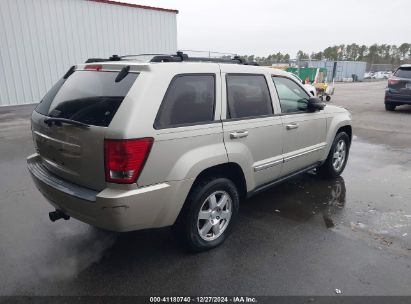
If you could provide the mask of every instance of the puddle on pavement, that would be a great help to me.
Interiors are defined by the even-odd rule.
[[[333,180],[323,180],[311,172],[295,178],[246,201],[240,211],[255,218],[271,216],[279,216],[292,221],[310,223],[324,227],[351,237],[363,239],[379,248],[388,247],[396,247],[404,249],[411,255],[411,150],[392,149],[385,146],[366,143],[354,138],[348,164],[342,176]]]

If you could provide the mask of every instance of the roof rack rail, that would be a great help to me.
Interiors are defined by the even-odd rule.
[[[237,55],[232,58],[220,58],[198,57],[190,57],[186,54],[181,51],[179,51],[175,54],[168,55],[164,54],[150,54],[128,55],[123,56],[113,55],[108,58],[90,58],[84,62],[87,63],[99,62],[110,61],[119,61],[124,60],[129,57],[135,57],[144,55],[145,56],[149,56],[147,55],[153,56],[150,61],[154,63],[167,62],[204,62],[223,63],[234,64],[251,65],[258,66],[259,64],[255,62],[251,62],[246,61]]]
[[[121,57],[117,55],[112,55],[111,57],[107,58],[90,58],[85,61],[85,63],[101,62],[110,61],[120,61],[121,59]]]
[[[220,58],[198,57],[190,57],[186,54],[180,51],[179,51],[174,55],[161,55],[155,56],[149,61],[152,62],[202,62],[225,63],[234,64],[253,65],[258,66],[258,63],[254,62],[248,62],[243,59],[239,56],[235,56],[232,58]]]

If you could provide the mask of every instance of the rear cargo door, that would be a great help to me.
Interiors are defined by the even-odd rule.
[[[411,66],[409,67],[401,67],[394,73],[393,77],[389,79],[388,84],[389,89],[391,93],[402,95],[399,97],[411,97]]]
[[[33,137],[37,151],[42,158],[44,164],[51,172],[60,177],[76,184],[97,190],[103,189],[105,185],[104,146],[104,141],[106,130],[120,105],[138,76],[138,73],[128,73],[123,79],[115,81],[120,71],[105,71],[100,65],[90,70],[77,70],[66,79],[61,79],[46,95],[32,114],[32,125]],[[72,123],[61,122],[60,119],[67,119]],[[76,124],[76,121],[85,125]]]

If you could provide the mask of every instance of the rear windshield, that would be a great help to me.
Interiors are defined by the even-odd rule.
[[[76,71],[67,79],[60,79],[45,96],[34,111],[47,116],[70,119],[91,125],[107,127],[110,123],[121,103],[139,74],[133,73],[129,73],[125,78],[118,82],[114,82],[119,72],[114,72]]]
[[[399,77],[400,78],[411,78],[411,68],[400,68],[395,72],[395,76]]]

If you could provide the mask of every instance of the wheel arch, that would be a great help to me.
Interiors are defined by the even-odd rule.
[[[193,183],[191,188],[195,187],[199,182],[206,178],[214,176],[219,177],[224,177],[230,179],[236,186],[239,192],[241,198],[245,197],[247,192],[247,184],[245,176],[243,171],[241,167],[237,163],[231,162],[226,162],[228,163],[219,164],[205,169],[197,175]]]
[[[219,164],[206,168],[197,175],[192,184],[186,196],[181,208],[175,221],[175,225],[184,214],[187,209],[187,199],[194,188],[202,181],[207,178],[212,177],[223,177],[230,179],[236,186],[239,192],[240,199],[245,198],[247,194],[247,184],[245,176],[243,171],[240,165],[236,163],[232,162],[228,162]]]
[[[347,136],[348,134],[350,140],[350,144],[351,144],[352,138],[352,126],[350,125],[345,125],[343,126],[342,126],[337,130],[336,135],[341,132],[343,132],[347,133]]]
[[[338,115],[327,121],[328,127],[329,125],[326,139],[327,145],[324,151],[324,153],[321,160],[325,161],[328,156],[329,152],[331,148],[335,137],[338,133],[342,132],[346,132],[348,135],[350,139],[350,144],[351,146],[352,137],[353,135],[351,121],[350,117],[347,115]]]

